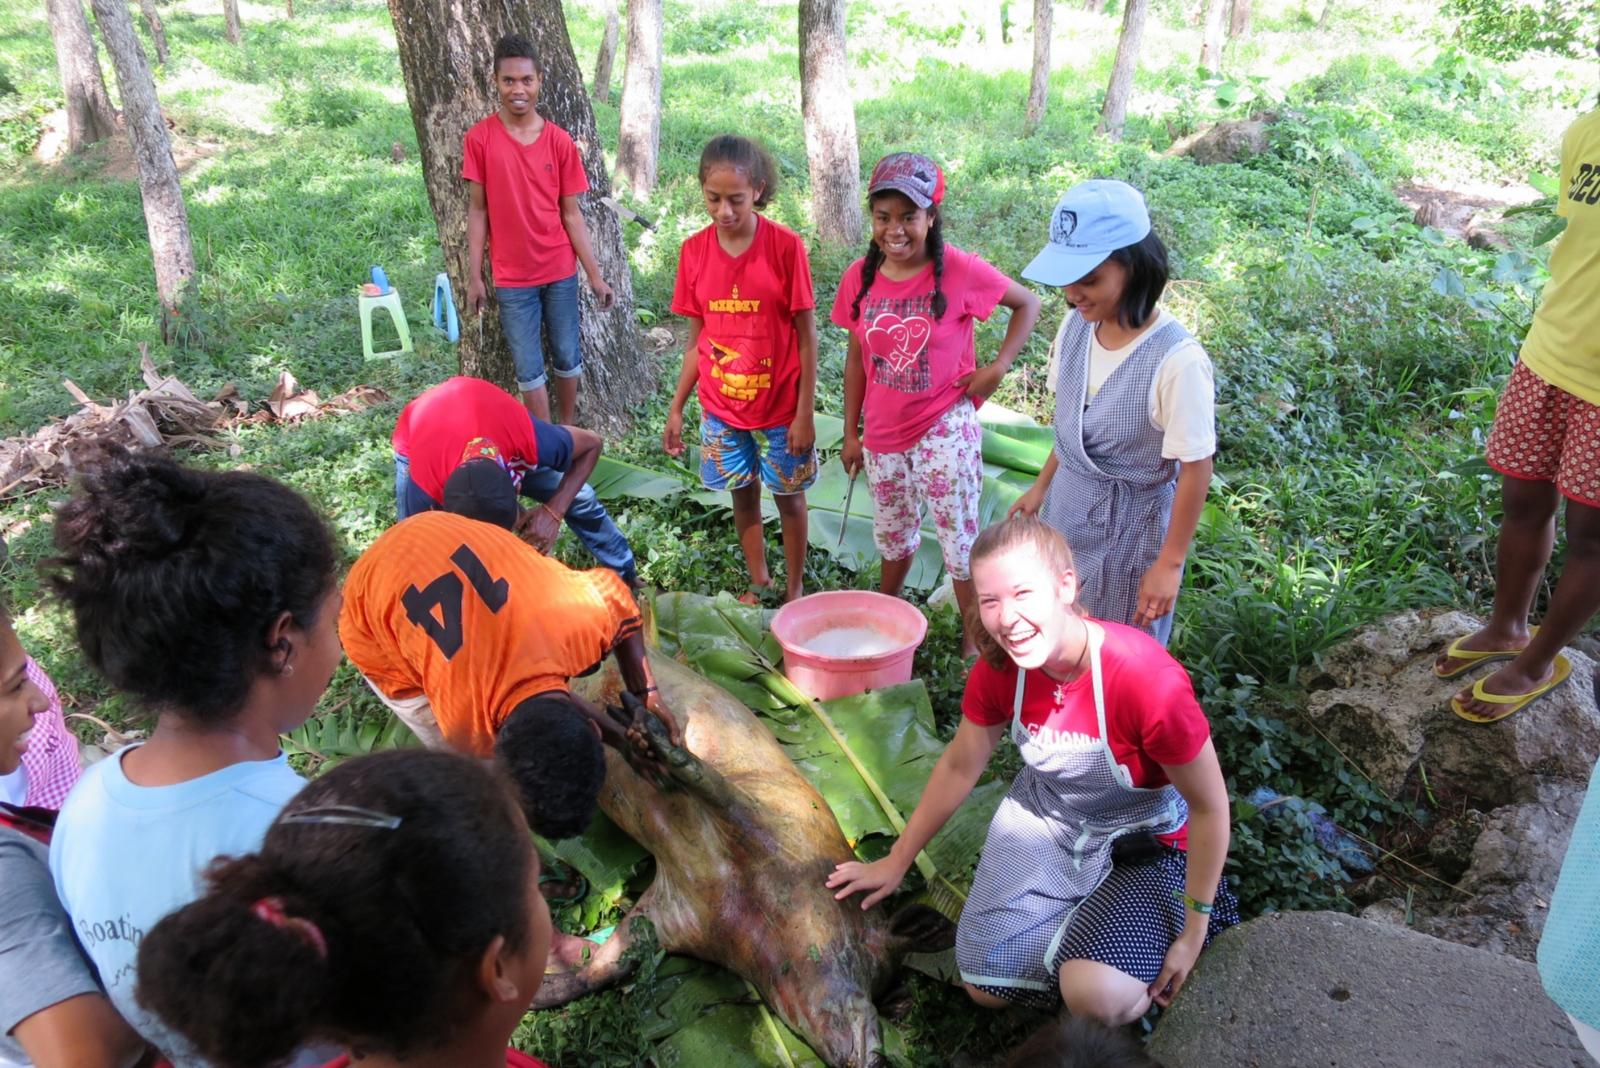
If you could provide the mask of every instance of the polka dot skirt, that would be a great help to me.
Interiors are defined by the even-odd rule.
[[[1488,465],[1503,474],[1520,479],[1553,482],[1562,495],[1587,506],[1600,507],[1600,408],[1548,383],[1519,361],[1501,395],[1486,451]]]
[[[1060,946],[1048,965],[1050,973],[1057,973],[1065,960],[1086,959],[1106,964],[1149,984],[1157,978],[1168,951],[1186,924],[1186,907],[1173,891],[1183,892],[1186,885],[1187,853],[1167,847],[1156,861],[1142,865],[1114,865],[1109,876],[1073,915]],[[1218,887],[1206,941],[1239,922],[1238,900],[1224,878]],[[985,992],[1018,1004],[1049,1009],[1060,1003],[1059,992],[980,986]]]

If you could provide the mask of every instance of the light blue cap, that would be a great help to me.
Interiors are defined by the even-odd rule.
[[[1066,191],[1051,214],[1049,242],[1021,272],[1024,278],[1052,286],[1065,286],[1077,281],[1092,271],[1115,250],[1136,244],[1150,233],[1151,223],[1142,193],[1119,180],[1095,179],[1080,183]]]

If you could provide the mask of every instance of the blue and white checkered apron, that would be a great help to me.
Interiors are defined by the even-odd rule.
[[[1568,846],[1536,955],[1543,985],[1549,997],[1570,1015],[1592,1027],[1600,1028],[1600,893],[1600,765],[1596,767]]]
[[[1165,539],[1175,493],[1178,463],[1162,456],[1164,432],[1150,423],[1149,396],[1153,381],[1168,353],[1192,335],[1170,317],[1137,346],[1086,404],[1092,327],[1074,311],[1067,318],[1057,336],[1059,360],[1055,418],[1057,467],[1042,509],[1043,520],[1065,536],[1074,554],[1080,587],[1079,601],[1094,617],[1133,625],[1140,580],[1157,557]],[[1164,645],[1170,635],[1171,613],[1148,628]]]
[[[1079,905],[1104,881],[1111,868],[1111,847],[1116,837],[1138,831],[1167,835],[1180,829],[1188,819],[1187,804],[1173,785],[1151,790],[1134,787],[1108,746],[1100,659],[1100,634],[1092,627],[1088,646],[1099,737],[1044,731],[1030,732],[1021,719],[1026,673],[1019,669],[1011,733],[1026,763],[991,821],[971,892],[957,926],[956,961],[963,981],[981,987],[1054,992],[1058,982],[1047,966]]]

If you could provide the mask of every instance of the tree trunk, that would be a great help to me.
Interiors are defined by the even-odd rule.
[[[1046,112],[1049,82],[1053,10],[1053,0],[1034,0],[1033,29],[1033,62],[1031,83],[1026,115],[1026,131],[1031,134],[1038,128]]]
[[[169,62],[170,54],[162,20],[154,0],[140,0],[140,7],[154,46],[158,64],[164,66]]]
[[[449,6],[429,0],[389,0],[407,94],[419,144],[424,176],[448,273],[464,325],[458,351],[461,371],[515,389],[515,372],[501,333],[490,287],[490,305],[478,324],[460,304],[467,290],[467,193],[460,175],[465,131],[499,106],[491,72],[494,43],[502,34],[519,31],[533,40],[544,80],[538,109],[574,137],[592,189],[580,199],[601,272],[617,296],[611,310],[600,310],[587,286],[580,286],[582,351],[585,355],[579,422],[605,432],[622,431],[653,389],[655,373],[635,328],[631,279],[618,218],[599,201],[611,191],[604,154],[558,0],[460,0]]]
[[[1230,39],[1241,37],[1247,34],[1250,30],[1252,10],[1251,5],[1251,0],[1232,0],[1231,12],[1228,35]]]
[[[662,0],[629,0],[625,67],[620,105],[620,126],[617,153],[617,181],[639,197],[647,197],[653,190],[657,181],[661,101],[663,29]]]
[[[1097,131],[1112,140],[1121,139],[1135,72],[1141,47],[1149,0],[1126,0],[1122,29],[1100,122]]]
[[[1223,35],[1223,19],[1227,0],[1203,0],[1203,37],[1199,61],[1200,68],[1210,74],[1218,73],[1222,65]]]
[[[238,5],[238,0],[223,0],[225,23],[225,34],[228,41],[236,46],[242,42],[242,29]]]
[[[591,95],[595,101],[609,102],[614,61],[619,35],[619,25],[618,0],[607,0],[605,27],[601,44],[597,57],[594,77],[591,89]]]
[[[985,42],[991,47],[1002,47],[1005,43],[1005,24],[1002,0],[983,0],[981,5],[982,9]]]
[[[857,244],[863,236],[859,152],[845,38],[845,0],[800,0],[798,10],[803,119],[813,205],[813,219],[821,242],[841,247]]]
[[[195,266],[184,199],[168,133],[147,59],[137,38],[125,0],[91,0],[102,38],[113,60],[123,108],[124,123],[137,161],[138,178],[159,297],[163,310],[163,336],[170,341],[178,333]]]
[[[66,103],[68,150],[74,152],[85,146],[111,136],[116,131],[116,113],[110,102],[99,63],[97,50],[80,0],[47,0],[47,18],[55,49],[58,73]]]
[[[294,0],[285,0],[286,18],[292,20],[294,17]]]
[[[1316,29],[1320,32],[1326,30],[1329,21],[1334,8],[1334,0],[1325,0],[1322,12],[1316,25]]]
[[[1109,0],[1085,0],[1084,9],[1088,12],[1096,14],[1104,13]]]

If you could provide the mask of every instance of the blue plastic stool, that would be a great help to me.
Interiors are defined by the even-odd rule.
[[[358,295],[358,306],[363,345],[364,358],[369,360],[397,355],[414,351],[403,304],[397,291],[390,285],[381,267],[375,266],[371,270],[372,281],[382,291],[378,296]],[[383,352],[373,352],[372,318],[374,311],[382,307],[389,313],[400,343],[400,348]]]
[[[442,272],[436,276],[435,288],[431,308],[431,312],[434,326],[444,332],[448,341],[454,343],[459,341],[460,333],[458,315],[453,299],[452,288],[447,274]]]

